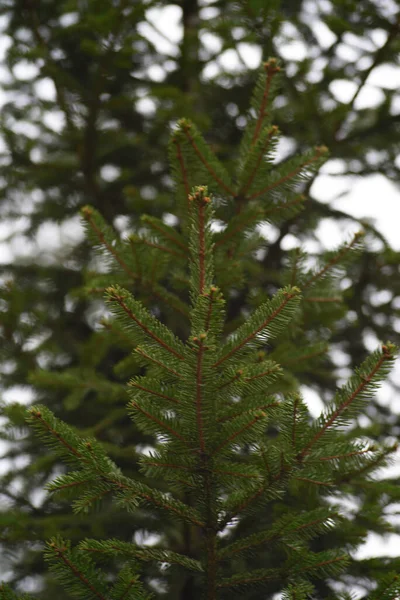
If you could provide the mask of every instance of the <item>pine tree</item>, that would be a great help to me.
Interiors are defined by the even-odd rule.
[[[278,130],[267,119],[265,108],[280,66],[272,59],[265,63],[251,103],[253,110],[232,176],[219,162],[192,123],[181,119],[171,138],[170,150],[179,230],[152,215],[144,216],[142,233],[120,240],[92,206],[81,210],[89,232],[103,256],[116,266],[115,272],[95,274],[87,284],[105,289],[110,316],[103,324],[107,332],[135,351],[122,359],[116,369],[132,376],[128,385],[128,412],[136,427],[153,441],[152,449],[139,457],[141,476],[130,477],[109,457],[106,445],[77,431],[40,404],[29,409],[28,419],[43,441],[66,462],[69,469],[47,485],[48,491],[62,498],[72,498],[75,513],[85,513],[112,498],[118,507],[133,514],[141,513],[153,532],[165,521],[177,529],[152,548],[118,539],[84,539],[76,548],[59,536],[50,541],[45,555],[62,587],[77,598],[145,598],[160,593],[160,582],[167,587],[175,571],[183,582],[181,597],[217,599],[233,594],[250,599],[254,586],[269,598],[280,591],[286,599],[310,598],[324,583],[323,597],[350,598],[335,587],[356,581],[369,562],[349,558],[369,530],[390,531],[384,510],[399,498],[398,488],[386,479],[376,479],[376,470],[388,463],[396,447],[378,445],[354,427],[355,420],[390,370],[397,349],[388,341],[369,356],[339,390],[318,420],[312,420],[298,389],[298,372],[305,363],[314,367],[327,350],[327,325],[342,315],[330,307],[340,303],[339,275],[361,250],[361,233],[325,258],[324,264],[311,267],[300,249],[289,254],[286,271],[280,274],[281,286],[267,294],[257,290],[249,301],[254,310],[231,321],[228,317],[229,301],[255,267],[255,255],[266,242],[253,226],[293,216],[304,203],[298,192],[302,182],[327,156],[323,146],[276,167],[273,160]],[[188,338],[182,339],[131,293],[133,275],[139,268],[152,283],[162,301],[187,319]],[[398,560],[386,560],[363,573],[370,600],[399,597]],[[339,506],[345,496],[357,497],[360,505],[351,515]],[[0,598],[19,598],[4,585]],[[172,290],[186,291],[186,304]],[[138,563],[145,574],[140,583]],[[113,390],[105,386],[103,392],[112,396]]]
[[[329,88],[333,79],[351,79],[362,88],[372,68],[382,63],[397,64],[396,20],[372,3],[334,2],[334,12],[318,14],[338,39],[329,49],[314,36],[313,22],[303,18],[306,3],[281,3],[280,12],[268,1],[268,14],[251,14],[251,4],[221,0],[211,9],[221,14],[211,20],[196,0],[182,1],[183,36],[173,70],[165,71],[165,81],[152,80],[146,69],[150,64],[164,66],[171,58],[145,38],[140,29],[154,3],[100,1],[6,1],[0,6],[0,14],[9,18],[7,33],[13,41],[5,56],[9,79],[4,87],[12,96],[1,112],[1,135],[5,143],[0,198],[3,219],[18,218],[22,212],[26,236],[34,237],[38,228],[48,220],[63,223],[88,201],[113,225],[131,232],[150,228],[150,224],[138,220],[141,212],[160,218],[166,213],[176,213],[167,176],[167,156],[164,150],[169,131],[165,124],[184,114],[193,120],[231,173],[247,109],[248,95],[256,74],[252,69],[224,73],[208,81],[199,75],[217,57],[201,45],[205,31],[222,39],[222,49],[240,50],[241,44],[259,44],[264,56],[283,51],[292,33],[282,34],[289,24],[310,49],[306,59],[293,61],[283,58],[288,67],[274,110],[274,121],[293,144],[292,155],[317,143],[328,144],[333,158],[343,158],[344,173],[368,174],[378,170],[397,180],[397,115],[391,111],[397,92],[383,87],[384,102],[377,108],[354,110],[354,103],[335,102]],[[116,330],[95,328],[93,314],[99,307],[103,292],[100,277],[82,291],[82,282],[94,263],[87,242],[65,249],[50,265],[47,255],[4,266],[2,273],[8,284],[1,291],[3,389],[22,384],[33,391],[37,400],[87,435],[96,435],[125,474],[139,476],[132,456],[138,447],[152,443],[152,436],[133,427],[126,415],[124,381],[134,367],[129,360],[114,368],[130,351],[130,343]],[[45,598],[53,598],[56,592],[42,576],[44,571],[40,541],[61,528],[75,543],[82,535],[125,538],[145,525],[140,512],[130,516],[106,503],[103,512],[71,516],[67,502],[55,504],[51,498],[37,502],[36,493],[46,481],[64,468],[55,455],[50,455],[26,431],[21,408],[14,404],[3,407],[10,426],[1,432],[13,469],[1,480],[2,506],[0,518],[1,568],[12,559],[14,582],[29,583],[33,578],[37,589],[46,586]],[[392,322],[399,290],[398,257],[383,240],[383,252],[371,252],[369,242],[361,258],[345,266],[352,285],[343,294],[355,321],[346,318],[346,308],[337,302],[316,306],[310,294],[304,314],[305,330],[319,328],[313,353],[320,358],[318,364],[304,353],[284,365],[284,349],[274,358],[284,366],[290,366],[299,381],[313,387],[324,401],[330,398],[338,376],[331,353],[325,353],[327,329],[333,330],[332,347],[345,351],[353,367],[365,358],[365,332],[373,332],[378,339],[399,339]],[[322,218],[344,219],[344,214],[316,201],[309,189],[317,170],[307,179],[305,210],[274,219],[278,240],[263,247],[255,261],[239,253],[236,268],[246,274],[227,297],[228,332],[279,287],[286,256],[280,246],[287,232],[302,240],[311,235]],[[164,257],[153,252],[153,263],[131,282],[126,271],[124,285],[183,340],[190,334],[184,315],[186,287],[175,277],[173,294]],[[368,36],[377,28],[389,36],[382,50],[363,48],[361,59],[370,61],[371,67],[346,62],[339,53],[347,35]],[[372,402],[366,411],[371,424],[364,433],[381,441],[396,432],[397,423],[386,406]],[[135,106],[144,88],[157,106],[155,114],[142,114]],[[52,81],[58,91],[55,99],[41,97],[38,90],[43,77]],[[38,74],[28,81],[17,71],[21,60],[38,68]],[[110,183],[102,177],[102,166],[116,164],[122,175]],[[389,290],[394,299],[375,307],[371,290]],[[64,113],[65,123],[61,130],[55,130],[47,118],[52,111]],[[315,82],[312,57],[323,57],[322,79]],[[370,223],[365,224],[369,239],[381,239]],[[136,251],[146,256],[157,240],[153,238],[144,250],[137,246]],[[32,191],[34,195],[33,213],[25,214]],[[218,206],[218,216],[226,223],[229,216]],[[154,201],[144,197],[149,185]],[[321,257],[321,267],[333,257]],[[153,275],[163,286],[154,287]]]

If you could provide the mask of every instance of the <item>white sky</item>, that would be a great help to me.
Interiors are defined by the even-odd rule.
[[[399,224],[400,220],[400,189],[380,174],[360,178],[340,176],[341,164],[339,160],[329,160],[312,186],[312,194],[322,202],[326,202],[358,218],[371,219],[395,249],[400,250]],[[56,253],[59,247],[67,243],[73,245],[82,239],[83,232],[78,217],[59,228],[49,223],[41,226],[34,244],[21,243],[22,238],[16,238],[11,244],[5,240],[10,232],[10,223],[0,223],[0,263],[7,263],[12,256],[31,253],[35,248]],[[148,10],[149,21],[155,25],[144,24],[139,31],[155,43],[160,50],[170,55],[172,59],[178,55],[177,45],[182,35],[182,29],[179,24],[181,9],[175,5]],[[400,87],[400,70],[384,64],[372,72],[363,91],[357,99],[356,108],[362,108],[379,104],[382,93],[379,88],[382,84],[393,89]],[[219,73],[221,67],[234,70],[243,68],[243,62],[251,68],[256,68],[262,59],[259,48],[243,43],[238,45],[239,55],[233,50],[227,50],[208,65],[203,77],[212,78]],[[330,219],[323,219],[316,232],[321,244],[327,248],[334,248],[360,228],[350,221],[339,224]],[[358,556],[363,558],[376,555],[399,556],[400,536],[387,536],[383,544],[380,536],[371,533],[366,543],[358,552]],[[339,101],[348,101],[355,89],[353,81],[336,80],[329,88]],[[283,49],[284,58],[295,61],[303,59],[307,54],[307,47],[300,41],[294,40]],[[329,47],[336,37],[321,21],[315,20],[314,31],[325,47]],[[319,414],[323,406],[321,401],[313,390],[304,387],[303,391],[314,416]],[[30,398],[29,392],[21,387],[7,392],[4,396],[6,400],[28,402]],[[47,79],[38,84],[37,91],[42,97],[54,98],[54,85]],[[400,401],[392,396],[387,386],[379,401],[392,404],[394,412],[400,415]],[[203,38],[203,44],[218,53],[221,44],[217,36],[207,33]],[[29,79],[36,75],[36,69],[22,63],[17,68],[19,76]],[[10,41],[4,34],[0,39],[0,65]],[[203,17],[213,19],[215,10],[204,1]],[[381,46],[385,41],[385,33],[376,29],[374,42]],[[152,110],[152,101],[144,97],[141,101],[143,111]],[[156,80],[162,77],[158,66],[150,67],[151,76]],[[60,119],[57,115],[49,115],[55,129],[59,127]],[[8,80],[6,70],[0,66],[0,82]],[[400,474],[400,451],[399,459],[390,474]],[[0,108],[7,96],[0,90]],[[350,47],[343,45],[342,53],[351,52]],[[400,384],[400,368],[394,376]],[[0,18],[0,31],[4,26],[5,20]],[[371,345],[375,348],[377,340],[372,340]],[[69,18],[72,24],[74,17],[72,13]],[[22,221],[19,226],[24,229]]]

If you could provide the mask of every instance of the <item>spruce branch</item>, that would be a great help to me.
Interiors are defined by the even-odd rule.
[[[18,594],[16,593],[5,583],[0,582],[0,600],[33,600],[33,597],[27,594]]]
[[[146,377],[137,377],[132,379],[128,382],[128,386],[129,386],[144,392],[147,394],[160,398],[169,402],[172,404],[180,404],[179,400],[160,391],[160,386],[158,382],[153,382],[153,389],[147,385],[143,385],[142,381],[150,383],[149,379]]]
[[[102,540],[90,539],[86,539],[79,544],[79,548],[89,553],[111,555],[109,556],[119,555],[124,557],[131,556],[144,562],[157,561],[180,565],[193,571],[203,572],[201,563],[178,553],[167,550],[156,548],[142,548],[130,543],[121,541],[117,539]]]
[[[368,600],[397,600],[400,596],[400,577],[398,573],[394,573],[392,572],[385,576],[380,584],[377,589],[372,592],[368,597]]]
[[[268,61],[264,62],[263,67],[266,76],[265,78],[261,101],[257,103],[257,87],[256,89],[254,101],[258,104],[258,116],[251,143],[252,147],[256,143],[263,125],[266,116],[266,112],[270,95],[271,84],[275,75],[281,71],[281,68],[279,67],[275,58],[270,58]]]
[[[129,317],[127,323],[132,326],[134,324],[134,331],[139,334],[141,339],[148,341],[151,340],[171,354],[180,360],[184,360],[183,354],[179,351],[175,349],[176,346],[180,348],[181,344],[166,327],[161,325],[140,303],[132,298],[129,292],[118,286],[107,288],[107,295],[106,300],[114,306],[117,304],[122,310],[121,315]]]
[[[157,360],[154,356],[152,356],[145,350],[143,346],[137,346],[134,351],[134,352],[138,354],[145,359],[147,365],[148,361],[149,362],[154,364],[169,372],[176,377],[180,379],[183,377],[179,372],[167,365],[163,362],[161,360]]]
[[[172,227],[165,224],[162,220],[150,215],[143,215],[141,218],[141,222],[146,225],[149,229],[154,231],[157,237],[176,247],[180,256],[187,256],[187,245],[181,235]]]
[[[314,591],[314,587],[308,582],[297,581],[296,583],[288,586],[282,593],[282,600],[308,600],[311,598]]]
[[[247,229],[263,219],[264,213],[263,208],[251,206],[246,209],[246,211],[242,211],[239,215],[234,216],[230,221],[225,230],[216,236],[215,247],[216,249],[230,241],[237,236],[238,233],[244,233]]]
[[[116,249],[115,245],[112,244],[110,238],[111,232],[105,230],[104,224],[103,226],[103,232],[98,223],[100,217],[93,207],[89,206],[86,206],[81,209],[81,214],[92,230],[97,237],[100,243],[109,253],[132,280],[136,280],[138,277],[137,273],[133,272]]]
[[[388,463],[393,454],[398,450],[398,442],[392,445],[378,449],[374,447],[368,449],[368,454],[372,454],[372,456],[367,456],[367,460],[362,465],[358,464],[355,469],[339,474],[336,479],[336,484],[352,482],[353,481],[361,482],[363,477],[367,476],[375,471],[379,468],[387,466]],[[350,459],[358,455],[354,454],[349,456]]]
[[[393,362],[396,348],[393,344],[388,343],[382,346],[382,352],[376,352],[367,359],[360,368],[358,372],[350,380],[347,386],[340,392],[336,396],[336,401],[327,415],[320,418],[317,426],[317,430],[313,436],[299,454],[298,459],[302,460],[329,429],[336,424],[342,415],[358,398],[362,398],[366,395],[374,390],[381,379],[387,375],[388,369]]]
[[[205,227],[205,206],[210,203],[210,198],[208,197],[206,188],[197,188],[194,193],[189,196],[190,202],[196,202],[197,214],[198,224],[197,222],[198,240],[198,247],[199,275],[199,283],[198,294],[203,294],[205,286],[206,278],[205,259],[206,261],[206,243],[205,238],[206,234]]]
[[[95,568],[90,558],[80,553],[77,549],[71,550],[69,543],[65,542],[60,538],[55,538],[48,542],[45,557],[51,564],[51,570],[55,573],[57,577],[71,592],[75,596],[89,600],[95,599],[100,600],[108,600],[108,593],[106,583],[99,570]],[[71,580],[70,574],[73,576]]]
[[[216,389],[219,391],[239,380],[242,378],[243,374],[243,369],[240,369],[222,384]]]
[[[143,237],[139,237],[134,240],[150,248],[154,248],[161,251],[164,255],[166,253],[179,258],[185,258],[186,255],[182,252],[179,252],[166,246],[151,241]],[[132,235],[131,238],[133,237]]]
[[[217,585],[218,589],[254,584],[267,583],[276,580],[281,579],[282,575],[282,571],[277,569],[259,569],[237,574],[231,577],[222,579]]]
[[[282,221],[287,219],[292,218],[298,214],[303,208],[304,204],[307,200],[307,196],[301,194],[295,196],[292,200],[283,200],[281,203],[271,206],[265,210],[263,217],[267,222],[278,223]]]
[[[265,481],[253,491],[249,493],[244,494],[240,499],[239,503],[238,503],[230,509],[221,521],[219,525],[219,531],[223,531],[223,529],[239,515],[245,512],[251,504],[261,497],[261,496],[265,491],[268,485],[269,484]]]
[[[50,445],[53,437],[56,442],[56,449],[59,449],[60,445],[66,452],[66,457],[85,462],[83,455],[77,448],[81,440],[77,435],[72,432],[72,429],[54,418],[48,409],[42,406],[34,406],[29,409],[27,420],[33,425],[36,430]],[[60,424],[62,431],[58,431],[59,427]]]
[[[291,288],[289,287],[281,290],[275,295],[273,299],[260,307],[249,320],[248,322],[238,329],[234,336],[233,341],[228,344],[221,351],[222,356],[211,366],[217,367],[238,352],[245,346],[256,343],[263,343],[268,339],[276,336],[281,332],[292,316],[297,308],[300,298],[299,299],[300,290],[295,287]]]
[[[211,201],[207,187],[203,186],[197,186],[189,196],[191,225],[190,248],[191,259],[190,266],[191,270],[192,296],[194,305],[196,297],[203,294],[213,285],[213,242],[210,228],[210,224],[213,213]]]
[[[121,505],[129,509],[135,510],[137,507],[137,499],[150,504],[166,511],[172,515],[197,526],[203,528],[205,524],[196,510],[175,498],[170,495],[161,493],[159,491],[137,481],[112,474],[104,473],[102,476],[104,481],[110,485],[119,495],[119,501]]]
[[[338,251],[334,253],[331,259],[325,264],[323,268],[318,271],[301,284],[302,290],[304,291],[310,287],[318,280],[322,278],[337,265],[342,265],[345,258],[350,252],[358,246],[360,241],[364,235],[365,232],[361,231],[356,233],[350,243],[343,245]],[[326,299],[322,298],[320,299],[312,298],[312,301],[326,301]]]
[[[289,181],[291,181],[297,176],[303,172],[306,168],[311,166],[316,163],[319,163],[322,157],[326,155],[328,151],[325,146],[315,148],[314,154],[309,158],[308,158],[293,170],[261,189],[254,192],[248,196],[247,200],[252,200],[259,197]]]
[[[203,409],[202,404],[203,382],[203,359],[205,348],[204,349],[205,334],[203,334],[203,338],[200,337],[198,341],[197,361],[196,376],[196,415],[198,436],[200,448],[201,452],[205,452],[206,448],[203,427],[204,429],[202,411]]]
[[[227,414],[224,410],[224,415],[218,418],[218,423],[223,423],[230,420],[247,415],[258,414],[264,414],[268,409],[272,409],[280,406],[281,402],[275,402],[271,401],[266,404],[257,404],[261,401],[257,398],[255,402],[252,402],[253,406],[248,407],[248,403],[246,400],[246,408],[241,410],[234,409],[234,412],[229,411]]]
[[[252,419],[249,422],[247,419],[243,419],[243,412],[239,417],[235,417],[233,425],[230,420],[224,429],[233,430],[228,437],[223,440],[213,451],[213,455],[218,454],[226,445],[230,445],[234,442],[236,442],[237,438],[241,438],[249,429],[253,429],[254,425],[258,423],[261,420],[267,418],[267,413],[264,410],[254,411],[255,413]],[[237,424],[241,426],[237,430],[236,428]],[[245,411],[245,416],[247,416]]]
[[[267,530],[258,532],[227,545],[219,551],[218,555],[220,559],[224,559],[251,550],[260,545],[272,542],[276,543],[283,539],[284,540],[293,542],[304,539],[311,539],[332,530],[335,525],[336,513],[327,513],[325,509],[316,509],[318,510],[308,512],[302,515],[289,515],[279,520],[275,523]]]
[[[220,164],[203,141],[194,124],[183,118],[178,124],[179,129],[186,138],[201,162],[220,188],[231,196],[236,195],[229,181],[229,177]]]
[[[255,226],[264,222],[270,223],[278,225],[283,221],[294,216],[303,209],[306,198],[302,193],[293,199],[285,199],[281,202],[277,204],[272,204],[265,207],[254,205],[247,206],[232,217],[224,230],[216,236],[215,249],[223,248],[231,260],[235,253],[237,259],[243,254],[237,254],[237,248],[242,242],[247,231],[253,231]]]
[[[147,420],[153,423],[157,426],[157,430],[162,432],[177,439],[181,442],[188,447],[190,446],[189,442],[174,428],[162,419],[151,413],[136,402],[132,401],[128,407],[132,410],[129,412],[135,416],[135,411],[139,411]]]
[[[247,164],[249,165],[253,164],[247,179],[246,180],[238,193],[238,197],[245,197],[252,184],[265,157],[266,152],[273,139],[277,138],[279,134],[279,130],[277,126],[271,126],[273,127],[267,128],[263,131],[261,136],[256,126],[252,142],[253,146],[260,135],[260,139],[256,147],[256,152],[257,158],[254,156],[255,152],[250,152],[249,155]],[[247,165],[244,165],[243,170],[244,174],[248,172]]]

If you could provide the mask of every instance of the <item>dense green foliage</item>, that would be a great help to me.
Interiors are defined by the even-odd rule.
[[[233,267],[228,271],[224,252],[215,254],[215,272],[226,302],[225,335],[236,330],[243,320],[282,286],[291,285],[293,269],[304,298],[299,331],[308,332],[304,347],[289,340],[273,348],[272,358],[284,368],[280,383],[289,394],[302,382],[317,390],[324,401],[330,401],[338,377],[333,353],[326,353],[329,335],[332,349],[345,352],[353,368],[366,358],[366,335],[397,341],[392,330],[399,284],[397,255],[382,241],[378,254],[370,249],[381,238],[370,224],[364,223],[367,241],[361,259],[346,262],[348,245],[359,245],[358,238],[329,256],[317,250],[313,259],[321,264],[340,262],[352,282],[342,294],[347,304],[313,302],[323,292],[312,285],[314,274],[300,249],[286,255],[284,237],[293,235],[300,244],[313,236],[322,218],[348,221],[343,213],[315,199],[311,185],[319,169],[307,174],[307,182],[293,198],[281,187],[273,201],[288,200],[278,211],[266,202],[261,215],[257,207],[243,205],[243,217],[229,204],[221,203],[233,184],[249,195],[291,173],[291,162],[300,167],[295,155],[317,144],[328,146],[343,173],[366,176],[378,172],[393,180],[399,179],[395,158],[398,148],[397,90],[383,86],[381,102],[372,107],[357,108],[369,75],[380,65],[397,65],[398,43],[396,16],[378,3],[336,2],[322,8],[306,3],[269,3],[267,12],[255,3],[218,2],[206,9],[193,0],[181,2],[183,37],[176,47],[148,41],[152,18],[148,11],[161,3],[133,3],[129,1],[45,2],[6,0],[0,7],[11,41],[4,63],[8,70],[7,101],[1,112],[1,215],[6,224],[16,218],[22,235],[15,236],[13,248],[30,252],[2,266],[2,389],[23,385],[60,418],[78,427],[84,436],[95,436],[126,475],[140,479],[136,458],[144,446],[153,444],[153,432],[134,427],[126,415],[126,380],[138,366],[131,356],[131,342],[115,324],[97,327],[104,289],[111,281],[104,273],[104,241],[95,234],[96,222],[111,247],[126,258],[122,263],[109,256],[114,282],[127,288],[183,341],[190,335],[184,230],[186,193],[196,184],[207,183],[215,199],[216,218],[229,226],[215,237],[216,248],[225,249]],[[6,401],[3,411],[11,426],[2,433],[12,467],[2,480],[1,560],[13,583],[33,588],[45,598],[68,597],[45,576],[41,542],[61,531],[75,543],[83,536],[128,540],[149,527],[149,512],[129,515],[108,502],[100,512],[71,516],[68,504],[37,496],[45,483],[64,470],[63,464],[36,441],[24,424],[24,409]],[[263,144],[269,142],[271,161],[278,132],[271,125],[249,153],[239,147],[256,73],[242,62],[241,69],[233,72],[221,64],[219,75],[203,77],[225,51],[242,50],[241,44],[260,45],[263,56],[278,55],[286,73],[279,83],[273,121],[290,144],[290,156],[278,157],[279,169],[244,180]],[[90,241],[103,249],[95,259],[87,242],[67,238],[54,254],[43,247],[39,253],[31,242],[47,222],[72,226],[78,209],[91,202]],[[386,407],[372,401],[365,409],[369,424],[362,433],[380,441],[398,434],[398,422]],[[157,526],[178,550],[192,541],[185,528],[177,534],[175,525],[163,520]],[[181,122],[169,150],[177,189],[173,194],[166,151],[169,129],[183,114],[197,125]],[[340,102],[331,91],[336,80],[350,81],[357,86],[349,102]],[[284,50],[293,39],[305,42],[309,51],[303,58],[289,59]],[[273,222],[275,240],[267,245],[255,232],[258,221]],[[191,146],[189,132],[207,161],[211,159],[219,182],[214,180]],[[182,181],[178,147],[192,169],[187,184]],[[330,30],[332,45],[316,33],[315,23],[321,19]],[[383,533],[388,526],[362,514],[370,529]],[[222,40],[218,51],[206,48],[207,33]],[[376,306],[374,292],[385,289],[391,298]],[[30,80],[17,69],[20,64],[36,66]],[[181,575],[177,573],[171,597],[180,597]],[[364,506],[369,515],[375,502],[373,493]],[[329,594],[323,581],[317,584],[321,598]],[[55,95],[47,93],[44,83],[54,82]],[[342,49],[347,45],[357,56],[348,59]],[[127,253],[124,240],[127,236],[135,254]],[[204,132],[211,149],[202,140],[196,128]],[[362,577],[366,566],[352,565]],[[238,526],[251,534],[249,521]],[[246,230],[236,228],[246,217]],[[241,172],[234,167],[239,156]],[[119,240],[112,225],[123,235]],[[337,285],[328,294],[337,295]]]
[[[49,542],[46,557],[63,589],[79,598],[147,598],[148,592],[212,600],[234,593],[251,598],[253,586],[263,586],[269,599],[278,591],[292,599],[312,597],[315,582],[322,580],[331,598],[346,598],[334,588],[358,577],[371,592],[371,599],[398,595],[397,559],[387,560],[360,578],[359,568],[363,561],[350,560],[349,553],[361,543],[370,528],[389,531],[384,510],[399,498],[399,492],[388,478],[374,481],[376,470],[386,464],[398,446],[378,446],[354,427],[354,419],[363,410],[394,361],[395,346],[388,342],[367,358],[334,397],[318,420],[312,421],[300,394],[296,374],[302,363],[316,365],[329,346],[321,346],[322,324],[333,326],[338,313],[329,307],[341,303],[339,277],[357,253],[362,233],[327,257],[319,267],[310,268],[299,250],[291,252],[286,271],[280,275],[284,287],[260,300],[260,293],[253,298],[254,310],[231,323],[226,314],[230,296],[240,289],[266,240],[248,227],[292,217],[302,182],[328,153],[324,146],[277,166],[274,162],[274,141],[278,133],[267,115],[273,81],[280,69],[274,59],[265,62],[252,98],[253,115],[244,134],[238,160],[231,174],[219,162],[190,121],[181,119],[172,135],[170,152],[175,184],[176,215],[180,231],[153,216],[144,216],[142,234],[119,239],[94,208],[87,206],[81,211],[90,233],[107,262],[116,265],[116,272],[92,275],[87,284],[105,289],[110,315],[103,328],[135,350],[116,365],[117,372],[129,372],[128,411],[137,429],[152,438],[152,450],[135,454],[141,475],[130,477],[108,456],[106,446],[94,438],[85,437],[42,405],[30,407],[28,420],[44,440],[70,467],[46,486],[50,493],[73,498],[74,513],[86,513],[111,497],[119,508],[151,522],[153,533],[160,533],[156,548],[120,539],[84,539],[76,549],[58,536]],[[137,288],[139,273],[148,273],[161,301],[188,321],[189,338],[182,340],[123,286]],[[59,375],[43,370],[42,381],[61,387],[63,380],[78,376],[68,369]],[[348,495],[358,499],[358,509],[347,515],[339,503]],[[144,571],[143,588],[137,577],[137,561],[151,565],[151,571]],[[185,307],[174,294],[183,287],[187,290]],[[196,176],[211,182],[209,187],[192,185]],[[98,568],[91,556],[109,559]],[[103,393],[113,395],[105,381]],[[213,231],[216,222],[223,224],[219,232]],[[7,599],[9,588],[0,593]]]

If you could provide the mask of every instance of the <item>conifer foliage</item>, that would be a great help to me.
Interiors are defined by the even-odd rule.
[[[298,249],[289,256],[287,273],[282,274],[282,287],[260,301],[256,294],[254,311],[235,324],[228,321],[225,308],[230,295],[241,286],[264,239],[254,229],[256,225],[292,218],[302,207],[301,182],[322,163],[327,151],[324,146],[274,167],[278,130],[270,123],[269,108],[279,66],[273,59],[265,63],[254,94],[248,125],[241,145],[236,169],[231,176],[217,160],[193,124],[182,119],[173,134],[170,151],[180,229],[145,215],[141,233],[121,241],[93,207],[82,210],[92,241],[115,268],[114,274],[101,274],[91,281],[91,286],[106,287],[106,302],[112,316],[106,325],[129,341],[142,374],[133,376],[128,383],[128,411],[136,426],[155,441],[150,453],[141,455],[142,478],[126,477],[95,438],[85,438],[42,405],[30,408],[28,419],[43,441],[63,458],[69,469],[47,485],[49,492],[72,499],[75,513],[88,512],[108,497],[129,512],[148,508],[191,529],[195,542],[190,553],[175,552],[168,542],[150,547],[114,540],[85,539],[76,548],[60,537],[49,540],[45,556],[61,586],[77,599],[142,600],[158,593],[148,578],[140,577],[141,564],[153,563],[159,578],[167,583],[170,568],[192,573],[194,596],[214,600],[234,594],[242,598],[252,586],[263,586],[263,598],[280,591],[285,600],[313,598],[313,581],[343,581],[350,566],[349,547],[328,546],[316,551],[312,541],[333,531],[345,531],[349,520],[331,500],[347,493],[366,495],[372,490],[381,514],[392,497],[384,480],[373,482],[372,473],[388,461],[395,448],[375,446],[350,427],[390,369],[396,349],[389,341],[370,355],[337,394],[321,416],[313,421],[297,388],[295,375],[297,363],[317,360],[326,350],[326,340],[316,339],[315,331],[303,331],[311,307],[322,323],[331,307],[340,302],[337,280],[342,268],[360,251],[361,233],[328,257],[325,263],[310,270],[306,256]],[[140,272],[140,282],[186,320],[191,334],[183,341],[130,293],[128,281],[137,280]],[[394,600],[400,595],[400,582],[387,564],[383,576],[378,568],[369,578],[377,587],[368,598]],[[249,556],[263,556],[268,567],[252,568]],[[1,600],[21,598],[4,585],[0,589]],[[240,534],[240,526],[251,521],[252,532]],[[278,552],[280,563],[271,567],[269,555]],[[129,356],[122,365],[127,372],[133,363]],[[366,532],[365,526],[355,535],[358,542]],[[313,503],[302,502],[303,496],[313,496]],[[332,591],[332,598],[348,598]],[[273,515],[266,526],[264,515]],[[218,220],[225,225],[216,231]]]

